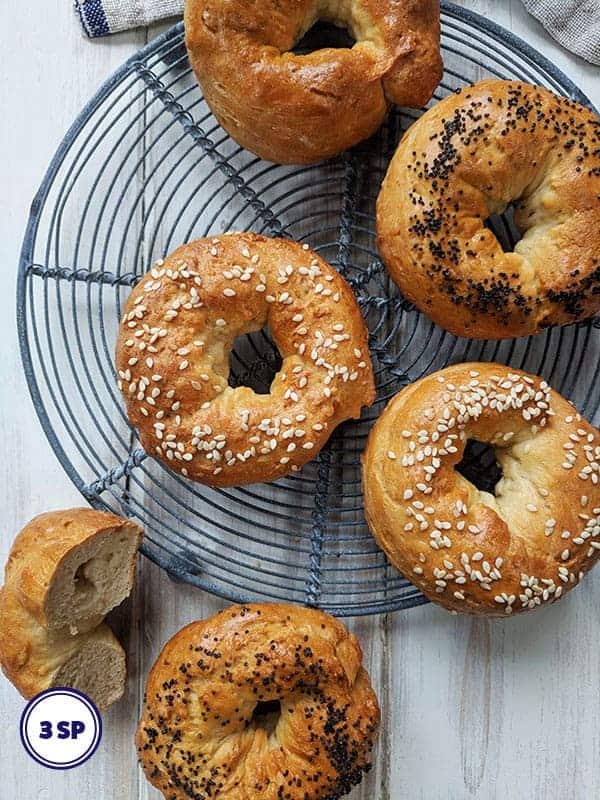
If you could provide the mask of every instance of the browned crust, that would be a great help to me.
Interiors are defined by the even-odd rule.
[[[132,527],[137,530],[138,539],[141,543],[142,533],[141,528],[131,521],[110,513],[83,507],[40,514],[29,522],[15,538],[5,567],[5,583],[11,583],[21,602],[42,626],[49,626],[45,605],[52,580],[61,563],[73,550],[112,529],[117,531],[125,527]],[[136,562],[135,556],[130,565],[130,584],[134,581]]]
[[[600,551],[600,435],[565,399],[537,377],[498,364],[472,363],[455,365],[409,385],[391,401],[371,431],[363,460],[363,482],[366,517],[372,532],[392,563],[433,601],[451,610],[496,616],[522,611],[560,598],[594,566]],[[467,439],[493,443],[505,473],[496,488],[496,500],[486,497],[454,470],[462,457]]]
[[[82,642],[98,643],[114,649],[125,659],[124,651],[106,624],[99,625],[91,631],[76,635],[67,630],[49,628],[46,604],[48,593],[61,562],[76,548],[111,529],[118,531],[126,526],[135,530],[141,543],[142,531],[135,523],[112,514],[87,508],[75,508],[41,514],[29,522],[15,538],[5,566],[5,584],[0,590],[0,665],[5,675],[24,697],[28,698],[51,686],[54,676],[63,664],[80,649]],[[135,557],[130,566],[132,584],[135,571]]]
[[[186,800],[207,795],[216,800],[334,800],[349,791],[367,769],[379,724],[379,708],[367,674],[361,665],[362,655],[357,639],[338,621],[320,612],[293,606],[257,605],[232,607],[204,621],[196,622],[182,629],[166,644],[148,677],[143,714],[136,737],[140,760],[150,782],[170,800]],[[281,702],[281,715],[272,737],[251,719],[256,703],[275,700]]]
[[[387,268],[404,295],[441,326],[459,336],[500,339],[537,333],[550,326],[571,323],[592,315],[600,309],[600,121],[590,110],[545,89],[516,82],[486,80],[442,100],[419,119],[405,134],[388,169],[377,203],[378,245]],[[503,209],[511,201],[515,201],[515,221],[525,234],[512,253],[504,253],[496,237],[482,223],[489,215]]]
[[[119,385],[125,397],[129,419],[138,430],[143,447],[188,478],[218,487],[273,480],[296,470],[315,457],[339,422],[360,416],[362,406],[372,404],[375,392],[365,324],[351,288],[329,264],[295,242],[246,233],[223,235],[186,244],[148,273],[129,296],[119,333],[116,356]],[[231,388],[228,384],[229,354],[236,337],[267,324],[284,360],[268,395],[257,395],[248,387]]]
[[[220,123],[241,145],[265,159],[279,163],[310,163],[331,157],[371,136],[380,127],[390,103],[407,106],[421,106],[430,98],[443,73],[439,45],[439,3],[435,0],[408,0],[399,3],[388,0],[353,0],[344,5],[306,0],[270,0],[249,4],[243,0],[187,0],[185,10],[186,41],[190,59],[207,101]],[[326,48],[301,57],[289,51],[319,17],[342,25],[348,23],[358,42],[352,49]]]
[[[123,665],[122,688],[125,684],[125,652],[108,626],[102,623],[91,631],[74,636],[63,630],[53,630],[42,627],[24,605],[20,602],[20,598],[9,584],[0,588],[0,666],[4,674],[24,698],[28,699],[56,684],[55,677],[63,665],[80,651],[83,643],[93,645],[101,644],[112,649],[119,654]],[[94,698],[101,708],[100,698]]]

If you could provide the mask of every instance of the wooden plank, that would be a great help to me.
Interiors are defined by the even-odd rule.
[[[0,10],[0,23],[6,33],[4,47],[7,69],[0,90],[0,106],[9,122],[0,126],[0,145],[4,156],[0,165],[4,190],[0,223],[0,250],[2,257],[2,310],[0,328],[4,345],[0,359],[3,380],[0,388],[1,426],[7,456],[2,465],[3,505],[4,510],[0,535],[0,551],[3,562],[15,534],[35,513],[85,503],[60,467],[41,430],[25,384],[16,337],[14,303],[18,256],[29,206],[50,159],[68,127],[100,83],[145,41],[145,32],[128,33],[114,39],[109,45],[90,44],[82,35],[71,5],[60,0],[49,0],[45,3],[24,5],[18,12],[4,4]],[[44,769],[30,759],[20,744],[18,728],[23,701],[7,680],[0,681],[0,754],[3,776],[0,797],[12,797],[16,786],[23,796],[35,800],[64,797],[133,797],[136,786],[136,765],[130,739],[134,723],[126,703],[119,704],[105,715],[105,735],[97,756],[83,767],[63,773]],[[130,680],[129,691],[136,685]]]
[[[598,653],[593,644],[598,633],[597,606],[600,590],[598,576],[592,575],[560,605],[512,620],[491,621],[453,617],[432,606],[400,613],[392,616],[390,659],[392,721],[390,728],[391,761],[389,779],[389,797],[409,796],[418,800],[459,800],[482,797],[525,800],[569,794],[577,799],[598,796],[598,710],[594,676],[598,676]],[[598,104],[600,93],[597,68],[576,59],[551,42],[540,25],[525,12],[520,2],[497,3],[492,0],[462,0],[459,4],[476,11],[512,30],[544,53]],[[586,360],[580,377],[584,382],[595,362]],[[577,744],[565,747],[565,741],[575,737]]]

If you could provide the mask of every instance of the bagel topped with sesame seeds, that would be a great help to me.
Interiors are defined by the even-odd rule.
[[[119,331],[116,358],[119,386],[124,395],[129,419],[136,428],[145,449],[188,478],[214,486],[232,486],[276,479],[300,468],[317,454],[339,422],[360,416],[362,406],[372,404],[375,392],[365,324],[352,290],[342,277],[307,247],[291,241],[247,233],[222,235],[189,243],[158,264],[139,282],[128,299]],[[266,394],[257,394],[248,386],[229,387],[229,354],[237,337],[267,326],[284,362]]]
[[[593,112],[573,101],[536,86],[511,81],[485,80],[440,101],[407,130],[392,160],[377,201],[378,246],[388,270],[404,295],[438,324],[459,337],[502,339],[539,333],[550,326],[574,323],[600,311],[600,120]],[[503,213],[512,202],[515,223],[522,236],[511,252],[505,251],[493,232],[483,224],[489,216]]]
[[[512,368],[491,363],[457,364],[407,386],[388,405],[371,431],[363,460],[364,506],[369,527],[392,563],[430,599],[450,610],[493,616],[509,615],[555,601],[578,582],[597,560],[600,550],[600,433],[543,380]],[[492,493],[479,490],[457,470],[469,439],[492,445],[503,474]]]
[[[429,100],[442,75],[439,0],[257,0],[185,0],[186,45],[191,63],[207,102],[218,121],[237,142],[260,157],[277,163],[310,164],[336,155],[373,135],[383,122],[390,105],[421,107]],[[347,28],[357,42],[351,47],[324,47],[302,55],[292,50],[318,20]]]
[[[368,768],[379,725],[379,707],[367,673],[362,666],[362,653],[357,639],[338,621],[325,613],[295,606],[260,604],[230,607],[204,621],[195,622],[180,630],[165,646],[150,673],[136,739],[140,760],[149,780],[169,800],[210,799],[215,800],[336,800],[351,790]]]

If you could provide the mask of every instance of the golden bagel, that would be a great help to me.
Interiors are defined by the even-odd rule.
[[[143,711],[136,737],[140,760],[149,780],[169,800],[209,797],[213,800],[336,800],[357,784],[368,767],[379,724],[379,707],[362,662],[361,646],[342,624],[325,613],[292,605],[233,606],[206,620],[183,627],[165,646],[148,678]]]
[[[124,395],[128,415],[145,449],[188,478],[216,487],[274,480],[296,470],[315,457],[339,422],[360,416],[362,406],[372,404],[375,392],[366,329],[356,299],[345,280],[317,255],[298,243],[248,233],[223,235],[186,244],[153,268],[140,282],[129,296],[120,327],[116,356],[119,387]],[[229,387],[229,354],[236,338],[267,325],[284,361],[267,394],[257,394],[248,386]]]
[[[430,98],[441,77],[442,69],[439,46],[439,3],[434,0],[264,0],[250,3],[239,0],[187,0],[185,7],[186,41],[190,60],[208,104],[219,122],[239,144],[263,158],[278,163],[309,163],[329,158],[371,136],[382,124],[390,104],[420,107]],[[324,48],[302,56],[290,51],[318,19],[349,29],[357,43],[351,48]]]
[[[377,203],[378,246],[389,273],[404,294],[439,325],[458,336],[498,339],[535,334],[550,326],[572,323],[597,313],[600,308],[600,121],[589,109],[545,89],[517,82],[486,80],[443,99],[420,118],[405,134],[390,164]],[[494,234],[483,225],[487,217],[503,212],[512,201],[515,221],[523,236],[511,252],[505,252]]]
[[[366,516],[371,530],[392,563],[430,599],[451,610],[501,617],[553,602],[575,586],[597,561],[600,550],[600,435],[567,401],[540,378],[494,363],[469,363],[452,366],[409,385],[390,402],[370,433],[363,461],[363,478]],[[493,445],[504,474],[492,494],[479,490],[456,470],[470,438]]]

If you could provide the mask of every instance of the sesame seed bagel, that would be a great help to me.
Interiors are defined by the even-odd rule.
[[[188,243],[160,262],[140,281],[128,299],[119,331],[116,356],[119,386],[124,395],[129,419],[137,429],[144,448],[188,478],[214,486],[230,486],[272,480],[298,470],[319,452],[339,422],[360,416],[362,406],[372,404],[375,392],[365,326],[353,292],[340,275],[307,247],[291,241],[246,233],[225,235]],[[260,395],[247,386],[229,387],[229,354],[236,338],[267,325],[284,361],[272,383],[270,394]]]
[[[384,262],[402,292],[438,324],[458,336],[499,339],[535,334],[550,326],[572,323],[595,314],[600,308],[600,121],[589,109],[540,87],[514,82],[487,79],[439,102],[408,129],[391,162],[377,204],[378,245]],[[488,216],[502,212],[513,202],[514,220],[523,237],[510,252],[505,252],[493,232],[483,225]]]
[[[438,0],[261,0],[249,3],[244,0],[185,0],[186,40],[190,61],[210,107],[220,124],[245,148],[267,160],[279,163],[310,163],[331,157],[371,136],[381,126],[390,104],[419,107],[429,100],[442,75]],[[357,43],[351,48],[326,47],[301,56],[291,51],[318,19],[348,28]]]
[[[572,588],[595,563],[600,551],[600,435],[577,411],[542,379],[495,363],[469,363],[456,365],[418,380],[400,392],[388,405],[371,432],[363,461],[363,476],[366,518],[373,534],[393,564],[429,598],[450,610],[499,617],[554,602]],[[492,444],[503,473],[492,494],[479,490],[456,470],[469,439]]]
[[[362,667],[362,653],[357,639],[332,616],[313,610],[283,605],[233,606],[204,621],[194,622],[177,633],[165,646],[148,677],[143,712],[136,738],[140,761],[150,782],[170,800],[203,799],[222,800],[335,800],[350,791],[368,768],[379,725],[379,707],[367,673]]]

